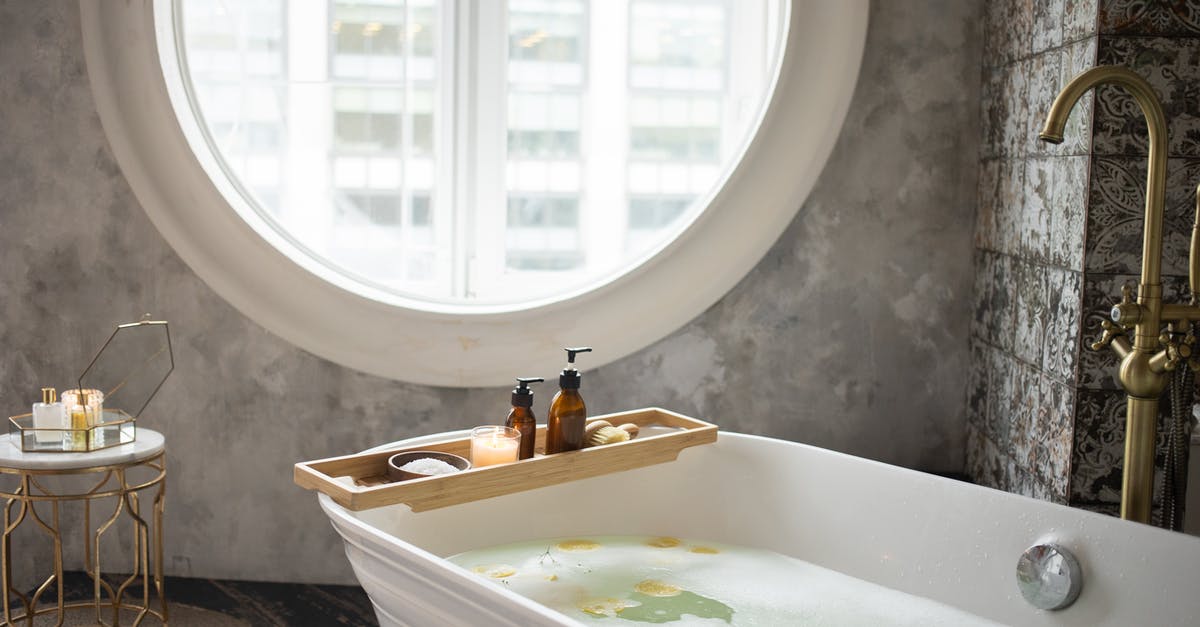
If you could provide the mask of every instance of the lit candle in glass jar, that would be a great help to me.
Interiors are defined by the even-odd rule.
[[[515,429],[501,426],[481,426],[472,430],[471,437],[471,459],[472,467],[480,467],[517,461],[519,452],[520,432]]]
[[[86,451],[97,444],[93,442],[89,447],[89,438],[90,428],[99,424],[102,420],[104,394],[100,390],[92,389],[73,389],[62,392],[61,399],[70,420],[70,429],[67,433],[67,446],[68,450]]]
[[[86,405],[88,417],[88,426],[93,426],[102,421],[104,395],[100,390],[92,389],[70,389],[63,392],[61,396],[61,401],[68,410]]]

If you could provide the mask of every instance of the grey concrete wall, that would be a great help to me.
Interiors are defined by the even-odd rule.
[[[169,574],[275,580],[332,582],[352,579],[342,548],[311,495],[291,485],[291,465],[297,461],[351,452],[385,441],[502,419],[507,409],[507,389],[438,389],[379,379],[316,358],[271,335],[220,299],[181,262],[147,220],[113,159],[92,101],[80,45],[78,5],[70,0],[0,3],[0,346],[0,400],[14,412],[26,407],[42,384],[66,386],[116,324],[150,311],[171,321],[178,369],[144,416],[143,424],[167,435],[170,475],[166,558]],[[855,100],[834,153],[800,214],[758,266],[725,298],[685,327],[639,353],[585,375],[584,396],[595,413],[655,404],[714,420],[727,429],[792,439],[911,467],[956,472],[963,468],[965,379],[971,286],[980,66],[979,4],[948,0],[939,2],[878,2],[872,9],[867,48]],[[541,413],[550,395],[540,394]]]

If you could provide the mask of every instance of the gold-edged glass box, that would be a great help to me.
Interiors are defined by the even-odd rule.
[[[103,409],[100,414],[102,418],[90,426],[78,429],[73,428],[57,429],[38,428],[34,426],[32,414],[25,414],[9,417],[9,425],[13,441],[19,440],[22,452],[89,452],[133,442],[136,438],[136,419],[121,409]]]
[[[139,322],[119,325],[79,378],[77,388],[62,391],[62,425],[45,424],[36,425],[32,413],[9,417],[10,440],[24,452],[89,452],[129,443],[136,439],[136,420],[173,370],[174,364],[168,322],[145,319]]]

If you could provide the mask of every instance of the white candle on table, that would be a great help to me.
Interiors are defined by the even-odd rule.
[[[519,452],[520,433],[514,429],[496,426],[476,427],[472,432],[471,447],[471,459],[472,467],[480,467],[517,461]]]

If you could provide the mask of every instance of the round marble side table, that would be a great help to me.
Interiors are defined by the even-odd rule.
[[[136,613],[131,624],[138,625],[149,615],[167,625],[168,612],[163,583],[163,537],[162,522],[166,474],[164,438],[160,433],[139,427],[135,442],[86,453],[21,452],[19,444],[8,435],[0,436],[0,473],[16,480],[16,488],[0,487],[0,498],[4,498],[4,526],[0,542],[0,554],[5,625],[16,625],[18,620],[32,626],[35,616],[57,613],[56,625],[62,625],[68,609],[93,608],[97,624],[119,626],[123,611]],[[29,518],[53,543],[53,570],[30,596],[14,588],[12,573],[12,533]],[[69,502],[82,502],[83,513],[84,570],[93,583],[92,600],[66,603],[63,597],[63,532],[59,529],[60,505]],[[115,587],[103,578],[100,547],[101,538],[124,513],[133,522],[133,572]],[[86,482],[86,489],[52,489],[46,485],[51,477],[83,477],[70,483]],[[114,511],[92,525],[92,505],[110,501]],[[44,592],[57,585],[57,602],[39,608]],[[142,515],[140,499],[142,495],[152,498],[150,517]],[[140,580],[141,594],[136,597],[131,586]],[[157,596],[158,608],[151,607],[151,591]],[[21,604],[14,607],[11,601],[14,594]],[[111,622],[105,622],[103,614],[108,612]]]

